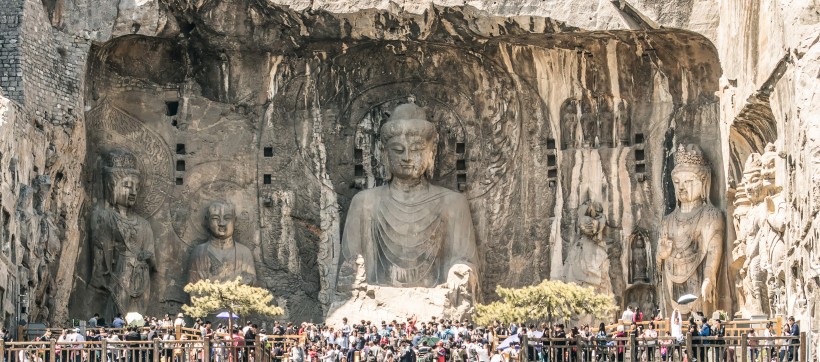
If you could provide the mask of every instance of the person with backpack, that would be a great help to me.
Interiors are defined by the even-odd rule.
[[[606,360],[608,355],[607,350],[608,336],[606,332],[605,324],[601,321],[599,328],[594,337],[597,346],[596,353],[596,362],[600,362]]]

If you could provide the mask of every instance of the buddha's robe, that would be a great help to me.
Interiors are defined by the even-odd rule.
[[[256,273],[253,256],[251,251],[247,246],[235,242],[232,248],[223,249],[213,246],[210,242],[206,242],[195,247],[191,256],[191,266],[189,272],[189,282],[194,283],[200,280],[208,279],[221,282],[232,281],[238,276],[242,277],[242,282],[248,285],[255,285],[256,281]]]
[[[389,186],[383,186],[359,192],[353,199],[348,212],[342,243],[344,260],[355,260],[358,255],[363,256],[367,284],[396,287],[432,287],[446,282],[449,270],[454,264],[465,264],[477,273],[478,260],[474,230],[467,200],[463,195],[438,186],[429,185],[428,191],[419,195],[410,201],[400,202],[393,197]]]

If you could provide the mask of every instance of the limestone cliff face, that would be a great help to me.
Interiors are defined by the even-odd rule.
[[[65,307],[71,293],[71,317],[82,317],[98,308],[87,284],[92,262],[85,225],[90,207],[100,199],[98,155],[110,147],[127,146],[138,152],[149,182],[140,209],[163,249],[153,292],[161,301],[151,313],[172,312],[185,300],[179,273],[191,248],[205,236],[200,219],[203,204],[216,197],[230,197],[238,203],[240,241],[254,249],[261,282],[279,296],[292,319],[319,319],[327,312],[341,230],[350,198],[358,191],[384,182],[376,133],[386,111],[412,94],[430,110],[442,139],[435,182],[468,195],[484,257],[482,281],[488,300],[494,284],[525,285],[546,278],[562,278],[578,233],[577,208],[589,198],[602,204],[612,289],[620,302],[653,306],[657,276],[629,269],[640,256],[652,271],[660,218],[671,210],[670,155],[677,142],[700,143],[713,167],[711,201],[732,216],[736,190],[747,156],[774,142],[782,158],[778,161],[789,224],[782,236],[790,251],[784,278],[787,311],[805,318],[804,330],[819,326],[816,296],[820,291],[817,261],[820,136],[817,75],[820,53],[817,3],[810,0],[770,1],[648,0],[624,1],[437,1],[435,6],[412,1],[169,1],[0,0],[3,11],[20,11],[21,32],[0,21],[4,45],[35,39],[45,57],[19,46],[20,63],[0,85],[14,102],[6,101],[2,138],[3,206],[18,259],[5,260],[10,277],[3,303],[12,308],[12,289],[30,279],[30,295],[52,295],[57,305],[32,307],[30,316],[62,321],[70,315]],[[723,309],[742,312],[735,288],[739,266],[731,257],[735,232],[729,227],[719,285]],[[44,86],[35,69],[46,69],[59,87]],[[48,58],[66,67],[48,67],[37,61]],[[37,247],[22,245],[24,240],[48,240]],[[657,24],[665,29],[636,32],[614,29],[651,29]],[[52,266],[56,254],[63,262]]]

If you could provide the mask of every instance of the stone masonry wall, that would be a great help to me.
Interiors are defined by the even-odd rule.
[[[17,0],[5,0],[1,3],[0,10],[0,87],[8,98],[22,104],[23,98],[22,82],[21,55],[21,51],[19,45],[23,3]]]

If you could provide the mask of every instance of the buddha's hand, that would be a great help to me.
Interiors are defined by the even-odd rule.
[[[714,286],[710,278],[705,278],[703,283],[702,285],[701,294],[704,299],[704,302],[710,303],[714,302],[715,297],[714,294]]]

